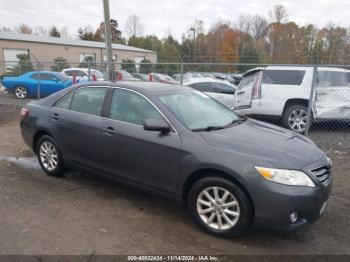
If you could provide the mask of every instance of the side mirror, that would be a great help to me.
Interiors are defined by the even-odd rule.
[[[162,133],[166,133],[170,132],[170,128],[171,129],[169,125],[166,121],[162,120],[152,119],[146,119],[143,124],[144,130],[151,131],[158,131]]]

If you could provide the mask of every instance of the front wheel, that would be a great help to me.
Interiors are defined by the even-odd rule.
[[[188,206],[192,217],[196,223],[205,231],[213,235],[221,237],[235,237],[241,235],[247,231],[251,221],[252,207],[245,193],[235,184],[225,179],[217,177],[207,177],[195,183],[190,192],[188,198]]]
[[[17,86],[14,91],[15,96],[20,99],[24,99],[28,97],[28,92],[26,87],[22,86]]]
[[[304,133],[306,129],[307,123],[307,112],[308,110],[306,106],[300,105],[292,105],[287,108],[284,113],[282,117],[282,121],[284,126],[289,129],[295,131],[299,133]]]

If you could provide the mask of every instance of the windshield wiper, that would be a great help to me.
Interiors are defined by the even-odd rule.
[[[192,131],[196,132],[201,131],[205,131],[210,132],[208,131],[223,129],[226,127],[224,126],[206,126],[208,127],[200,128],[192,129]]]
[[[248,118],[244,117],[240,117],[239,119],[236,119],[229,123],[229,124],[222,126],[209,126],[202,128],[191,129],[193,130],[191,131],[197,132],[202,131],[206,131],[208,132],[214,130],[218,130],[227,128],[235,124],[241,123],[245,121]]]

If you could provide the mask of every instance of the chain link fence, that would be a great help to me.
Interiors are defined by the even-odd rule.
[[[206,93],[242,115],[244,115],[284,127],[303,134],[316,137],[325,132],[332,132],[333,136],[329,139],[329,144],[336,143],[347,144],[350,127],[350,65],[303,65],[279,64],[275,65],[259,64],[215,63],[159,63],[155,64],[113,63],[113,70],[110,75],[107,70],[107,63],[97,63],[89,61],[85,61],[78,63],[68,63],[64,61],[56,61],[52,63],[29,61],[0,61],[0,69],[2,88],[0,101],[11,99],[15,101],[21,101],[26,98],[33,99],[39,99],[75,83],[82,82],[110,80],[115,81],[123,80],[142,81],[152,81],[173,84],[183,84]]]

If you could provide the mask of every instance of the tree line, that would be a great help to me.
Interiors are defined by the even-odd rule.
[[[205,30],[205,23],[201,20],[196,20],[187,32],[185,32],[180,40],[175,39],[170,33],[165,37],[161,38],[155,35],[143,35],[143,26],[139,18],[133,15],[128,18],[125,27],[125,34],[123,34],[116,19],[111,19],[112,41],[154,51],[158,53],[158,62],[178,62],[221,63],[277,63],[300,64],[350,64],[350,28],[343,27],[330,22],[325,26],[320,28],[312,24],[299,25],[295,22],[288,19],[288,13],[284,6],[278,4],[265,16],[260,14],[252,15],[242,15],[234,22],[220,21],[210,26],[209,30]],[[48,30],[41,27],[32,28],[27,25],[21,25],[15,29],[21,33],[45,35],[57,37],[68,37],[66,28],[59,30],[54,26]],[[94,30],[91,26],[79,27],[76,37],[83,40],[96,41],[104,41],[104,23],[103,22]],[[4,27],[1,31],[11,31],[11,29]]]

